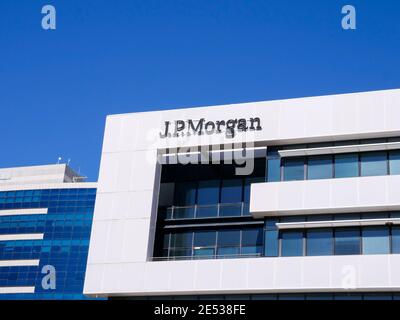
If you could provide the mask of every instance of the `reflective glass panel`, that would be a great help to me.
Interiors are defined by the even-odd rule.
[[[316,229],[312,230],[307,230],[307,256],[324,256],[333,254],[333,231],[330,229]]]
[[[263,229],[261,228],[257,228],[255,229],[244,229],[242,232],[242,246],[255,246],[262,245],[263,243]]]
[[[215,248],[194,248],[193,251],[193,255],[196,257],[204,259],[209,258],[211,259],[215,257]]]
[[[221,197],[221,203],[230,203],[230,204],[243,202],[242,201],[242,179],[236,179],[232,180],[223,180],[222,182]]]
[[[264,255],[267,257],[277,257],[279,254],[279,232],[277,231],[266,231],[265,234],[265,250]]]
[[[335,177],[338,178],[356,177],[359,176],[359,169],[358,154],[342,154],[338,155],[335,155]]]
[[[197,183],[193,182],[186,182],[184,183],[176,183],[175,190],[175,205],[178,206],[187,206],[194,205],[196,200],[196,193]]]
[[[186,232],[184,233],[178,233],[172,234],[171,239],[171,246],[174,247],[178,248],[179,246],[180,248],[187,247],[192,247],[193,232]]]
[[[367,153],[361,154],[361,176],[374,176],[387,175],[388,171],[387,162],[387,156],[386,152],[370,152],[372,153]]]
[[[223,246],[240,246],[240,231],[238,230],[223,230],[218,232],[218,246],[222,247]]]
[[[364,227],[362,231],[363,241],[363,254],[389,254],[390,249],[389,244],[389,227]]]
[[[220,257],[230,258],[229,257],[235,258],[239,256],[240,254],[240,248],[238,247],[221,247],[217,249],[217,255]]]
[[[399,175],[400,173],[400,151],[398,150],[394,151],[391,151],[389,154],[390,175]]]
[[[303,232],[297,231],[286,231],[281,233],[281,254],[283,257],[298,256],[302,256],[303,254]]]
[[[218,180],[212,180],[208,181],[200,181],[198,185],[198,194],[197,203],[200,205],[208,205],[217,204],[219,201],[219,197],[220,181]]]
[[[396,226],[392,227],[392,253],[397,254],[399,254],[400,252],[400,228],[399,226]]]
[[[361,253],[360,231],[358,229],[337,229],[335,232],[335,255],[356,255]]]
[[[281,162],[280,158],[275,158],[277,159],[269,159],[267,162],[267,181],[270,182],[276,182],[281,181]]]
[[[308,162],[308,179],[312,180],[317,179],[329,179],[333,177],[333,160],[332,156],[312,156],[314,157],[309,157]]]
[[[284,180],[287,181],[304,180],[304,158],[288,158],[284,160]]]
[[[216,232],[214,231],[195,231],[194,234],[194,247],[206,247],[215,246],[216,240]]]

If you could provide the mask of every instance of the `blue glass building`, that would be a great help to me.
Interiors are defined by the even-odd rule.
[[[83,289],[90,236],[96,192],[95,183],[69,183],[65,177],[69,177],[65,170],[60,181],[50,181],[50,184],[24,177],[23,185],[17,184],[0,185],[0,299],[87,299],[83,294]]]

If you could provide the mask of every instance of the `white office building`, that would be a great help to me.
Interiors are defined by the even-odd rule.
[[[400,294],[400,90],[381,91],[242,104],[116,115],[107,117],[84,291],[90,297],[143,299],[160,297],[200,299],[204,298],[283,299],[287,298],[310,299],[397,299]]]

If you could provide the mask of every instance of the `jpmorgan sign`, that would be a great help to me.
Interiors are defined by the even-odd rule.
[[[262,130],[261,122],[260,118],[240,119],[234,119],[214,121],[209,121],[203,118],[199,120],[193,120],[191,119],[187,120],[165,121],[164,128],[160,134],[160,138],[175,137],[182,137],[186,136],[207,134],[208,135],[225,133],[227,138],[233,138],[237,132],[256,131]]]

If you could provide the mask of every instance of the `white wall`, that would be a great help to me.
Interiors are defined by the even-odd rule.
[[[289,292],[317,292],[372,291],[380,292],[400,290],[400,255],[377,255],[369,256],[358,256],[303,257],[283,258],[264,258],[229,260],[199,260],[193,261],[102,264],[89,265],[87,272],[85,294],[91,294],[106,293],[113,296],[124,295],[210,294]]]
[[[251,195],[250,210],[254,218],[259,218],[267,216],[306,214],[365,212],[400,210],[400,202],[398,190],[400,190],[400,176],[394,175],[390,176],[362,177],[339,179],[313,180],[283,182],[265,183],[259,183],[251,185]]]

